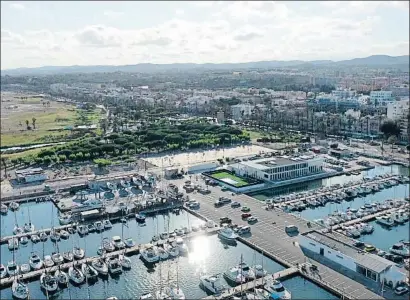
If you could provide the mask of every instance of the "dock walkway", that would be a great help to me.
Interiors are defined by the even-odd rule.
[[[102,256],[97,255],[78,260],[73,261],[75,262],[64,263],[59,265],[46,268],[42,268],[39,270],[29,272],[25,274],[19,275],[19,278],[23,280],[33,280],[41,276],[44,272],[53,273],[59,269],[64,270],[70,269],[69,268],[74,265],[80,265],[83,263],[89,263],[102,257]],[[107,257],[116,256],[122,254],[128,254],[130,255],[139,253],[140,249],[142,249],[146,246],[143,244],[138,244],[133,247],[127,248],[106,253],[103,257]],[[196,236],[205,235],[203,234],[211,235],[216,233],[219,227],[213,228],[208,228],[204,230],[196,232],[192,232],[186,235],[181,236],[182,238],[187,239],[195,238]],[[5,287],[11,285],[15,278],[13,277],[8,277],[0,280],[0,289]],[[155,245],[167,243],[171,243],[177,239],[175,238],[170,238],[166,240],[160,240],[151,244]]]
[[[263,286],[267,282],[272,281],[272,279],[281,280],[299,274],[299,269],[292,267],[275,273],[271,275],[268,275],[263,278],[256,279],[235,287],[229,289],[225,291],[219,295],[212,295],[201,299],[224,299],[229,298],[238,294]]]

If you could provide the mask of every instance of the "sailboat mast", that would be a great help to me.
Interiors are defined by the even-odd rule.
[[[240,274],[241,290],[241,296],[242,298],[243,286],[243,273],[242,266],[243,260],[243,256],[241,253],[241,260],[240,264],[241,264],[240,270]]]

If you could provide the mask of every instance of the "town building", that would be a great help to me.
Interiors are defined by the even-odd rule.
[[[16,170],[15,172],[17,180],[21,183],[29,183],[34,182],[47,180],[48,179],[48,175],[46,174],[42,168],[27,168],[29,169],[20,170]]]
[[[243,176],[250,177],[266,181],[277,182],[310,176],[316,174],[323,173],[323,159],[319,156],[308,156],[290,157],[286,156],[265,158],[254,160],[243,161],[229,165],[230,170],[235,171],[236,174]]]
[[[223,124],[225,123],[225,119],[224,112],[222,111],[218,111],[216,116],[218,124]]]
[[[242,120],[247,117],[248,117],[252,114],[253,106],[249,104],[239,104],[231,106],[231,108],[232,118],[235,120]]]
[[[388,102],[390,102],[394,100],[394,98],[392,94],[392,91],[371,91],[370,96],[370,101],[371,105],[378,106],[386,106]]]
[[[348,276],[359,281],[366,281],[372,284],[386,284],[394,288],[398,285],[406,282],[407,273],[404,269],[397,267],[395,263],[386,259],[373,254],[367,253],[351,245],[350,240],[339,234],[336,236],[333,234],[325,234],[314,230],[309,232],[304,233],[299,236],[299,245],[306,255],[337,270],[338,272],[342,272]]]
[[[410,137],[409,119],[410,111],[409,100],[407,97],[407,99],[399,101],[392,102],[387,105],[387,118],[396,121],[399,125],[401,130],[400,135],[401,140],[404,141],[409,141]]]

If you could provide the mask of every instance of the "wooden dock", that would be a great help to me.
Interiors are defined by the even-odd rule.
[[[400,207],[392,208],[382,211],[359,218],[352,220],[336,225],[332,226],[332,230],[335,230],[340,228],[343,226],[348,226],[353,225],[359,223],[363,223],[371,221],[375,219],[376,217],[385,215],[389,213],[395,212],[401,209],[405,209],[407,210],[410,206],[410,205],[407,204]]]
[[[281,208],[290,204],[291,204],[312,199],[330,194],[341,191],[348,188],[355,188],[360,186],[364,184],[374,184],[384,182],[391,179],[395,177],[397,177],[397,175],[391,175],[391,176],[384,178],[383,178],[376,180],[370,181],[364,182],[366,181],[360,181],[346,187],[341,186],[340,188],[336,188],[330,191],[328,191],[317,193],[311,196],[302,197],[297,199],[282,202],[274,203],[273,206],[276,207]]]
[[[299,274],[299,269],[295,268],[296,267],[292,267],[275,273],[271,275],[268,275],[263,278],[256,279],[235,287],[226,290],[221,294],[217,296],[214,295],[202,298],[203,299],[225,299],[259,287],[262,287],[265,283],[273,280],[274,279],[278,280],[285,279],[292,276]]]
[[[50,272],[52,273],[59,269],[66,270],[74,264],[76,265],[80,265],[83,263],[90,263],[95,260],[101,258],[101,256],[97,255],[91,257],[85,258],[81,260],[75,260],[74,262],[64,263],[58,266],[54,266],[47,268],[43,268],[39,270],[33,271],[25,274],[19,275],[19,278],[23,280],[34,280],[39,277],[45,272]],[[142,249],[147,245],[143,244],[141,245],[136,245],[133,247],[123,249],[111,252],[104,254],[104,257],[116,256],[120,254],[126,254],[128,255],[139,254],[140,249]],[[180,237],[186,240],[197,237],[205,234],[210,235],[215,234],[219,230],[219,226],[214,228],[208,228],[204,230],[189,233]],[[12,284],[14,277],[8,277],[0,280],[0,289]],[[160,240],[150,244],[157,245],[167,243],[171,243],[175,241],[177,237],[164,240]]]
[[[31,232],[26,232],[18,235],[6,236],[1,238],[0,240],[0,244],[3,244],[9,242],[7,241],[14,238],[20,240],[21,237],[26,236],[28,237],[34,235],[38,235],[43,232],[47,234],[48,234],[51,232],[52,228],[48,228],[44,229],[38,230]],[[59,231],[64,230],[70,227],[76,226],[79,224],[77,223],[71,223],[71,224],[54,227],[54,230]]]

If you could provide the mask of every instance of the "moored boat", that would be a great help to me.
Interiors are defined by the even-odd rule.
[[[40,284],[41,288],[45,290],[49,293],[53,293],[53,292],[57,291],[58,287],[58,283],[55,277],[49,274],[45,273],[43,273],[40,278]]]
[[[17,279],[16,278],[13,282],[12,287],[12,294],[14,298],[21,300],[27,299],[29,296],[29,291],[28,286]]]
[[[85,281],[85,277],[83,273],[77,268],[75,266],[71,266],[69,269],[68,274],[69,277],[72,282],[76,284],[80,284],[84,282]]]

